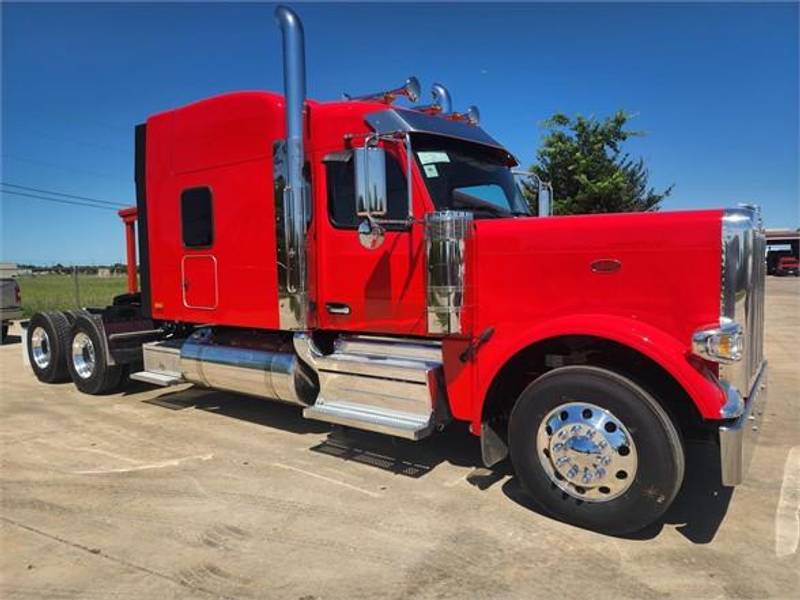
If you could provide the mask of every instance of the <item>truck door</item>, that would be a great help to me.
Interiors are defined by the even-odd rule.
[[[352,150],[330,153],[324,157],[315,196],[327,200],[317,213],[318,248],[317,283],[317,311],[320,328],[350,331],[424,335],[426,331],[424,283],[424,231],[420,223],[386,225],[384,241],[376,248],[366,248],[359,240],[358,227],[361,219],[356,216],[354,165]],[[386,219],[402,220],[408,217],[408,185],[404,159],[400,154],[387,149],[386,172],[388,209]],[[421,207],[420,196],[415,189],[415,204]]]

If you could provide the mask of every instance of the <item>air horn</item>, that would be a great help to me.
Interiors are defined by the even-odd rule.
[[[412,76],[406,80],[404,85],[395,89],[368,94],[357,96],[352,96],[348,94],[343,94],[344,99],[354,101],[378,101],[388,104],[392,104],[397,97],[407,97],[412,103],[418,100],[420,92],[420,85],[419,81],[416,77]]]

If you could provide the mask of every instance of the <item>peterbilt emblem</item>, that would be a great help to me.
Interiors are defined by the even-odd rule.
[[[620,269],[622,265],[621,261],[614,259],[599,259],[592,262],[590,266],[591,267],[591,271],[595,273],[606,274],[614,273]]]

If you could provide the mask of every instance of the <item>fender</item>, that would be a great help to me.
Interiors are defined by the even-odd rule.
[[[627,346],[647,357],[659,365],[682,386],[694,403],[704,419],[720,419],[720,408],[724,403],[724,393],[709,370],[690,360],[688,340],[684,343],[662,330],[634,319],[606,314],[583,314],[549,320],[536,327],[516,331],[508,327],[496,332],[491,341],[482,347],[477,359],[477,386],[472,415],[472,432],[480,432],[483,406],[489,390],[502,367],[519,352],[533,344],[557,337],[572,335],[586,335],[601,338]]]

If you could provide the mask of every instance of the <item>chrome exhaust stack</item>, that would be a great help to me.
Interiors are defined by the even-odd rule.
[[[286,133],[285,145],[280,149],[276,147],[275,162],[285,168],[285,183],[280,206],[276,207],[279,219],[278,232],[278,266],[279,315],[281,329],[301,330],[306,328],[307,311],[306,258],[306,226],[308,219],[306,198],[309,193],[303,175],[305,158],[303,125],[306,95],[304,32],[302,23],[297,14],[286,6],[277,6],[274,17],[282,32]],[[274,176],[277,182],[280,168],[275,170]]]

